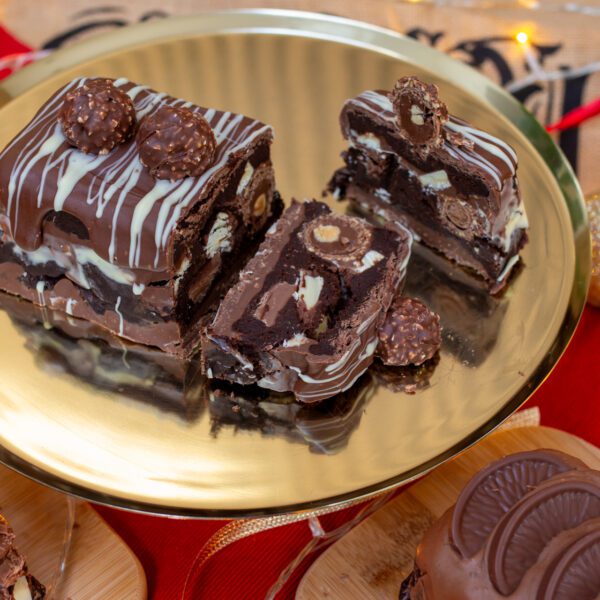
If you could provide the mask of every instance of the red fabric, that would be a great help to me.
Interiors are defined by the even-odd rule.
[[[148,582],[149,598],[156,600],[242,599],[250,600],[263,598],[282,570],[292,561],[311,538],[307,523],[299,523],[259,534],[231,545],[212,558],[201,571],[193,573],[191,594],[182,599],[184,585],[196,557],[206,540],[227,522],[221,521],[191,521],[168,519],[129,513],[104,507],[96,507],[98,511],[121,536],[139,558],[145,570]],[[600,310],[588,307],[571,344],[552,374],[528,402],[527,407],[540,406],[543,424],[565,430],[600,446]],[[0,56],[30,50],[0,27]],[[323,517],[321,521],[326,531],[341,525],[357,513],[360,507],[355,507]],[[318,555],[314,554],[309,557],[280,594],[279,598],[293,598],[296,585],[306,568]]]
[[[30,47],[26,45],[16,38],[0,25],[0,57],[6,57],[10,55],[22,53],[30,51]],[[11,74],[10,69],[4,68],[0,68],[0,80]]]

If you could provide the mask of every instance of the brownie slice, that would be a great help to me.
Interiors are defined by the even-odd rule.
[[[482,276],[493,294],[504,287],[513,268],[519,260],[519,251],[526,242],[528,223],[516,176],[517,157],[513,149],[503,141],[453,116],[449,116],[445,105],[439,100],[437,86],[424,84],[413,76],[398,81],[393,91],[368,91],[346,102],[341,113],[341,130],[351,147],[342,154],[346,165],[333,175],[328,187],[337,198],[345,198],[391,222],[401,222],[413,232],[415,238]]]
[[[201,323],[243,265],[282,206],[274,191],[274,179],[270,156],[272,127],[242,115],[199,107],[121,78],[117,80],[78,78],[57,91],[0,154],[0,289],[95,323],[124,338],[180,355],[190,355],[196,344]]]
[[[371,363],[378,341],[378,330],[393,299],[404,280],[412,239],[407,230],[375,227],[358,218],[334,214],[324,203],[312,201],[304,203],[295,202],[271,229],[256,255],[242,272],[238,283],[227,294],[206,334],[202,347],[202,360],[208,376],[242,384],[255,384],[276,391],[291,391],[301,402],[317,402],[349,389]]]
[[[5,518],[0,514],[0,600],[44,600],[46,593],[45,587],[29,573],[25,558],[15,546],[16,536]]]

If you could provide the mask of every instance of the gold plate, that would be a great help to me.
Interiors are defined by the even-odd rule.
[[[4,313],[0,313],[0,427],[1,461],[50,486],[97,501],[137,510],[177,515],[207,517],[269,514],[337,504],[364,497],[414,478],[482,438],[519,407],[548,374],[569,341],[583,308],[590,266],[590,243],[581,193],[570,167],[542,128],[522,106],[480,74],[434,50],[392,32],[361,23],[314,14],[280,11],[245,11],[168,19],[136,26],[62,50],[3,83],[0,92],[6,103],[0,111],[0,145],[8,142],[57,87],[79,75],[122,76],[198,103],[253,115],[275,126],[274,160],[279,188],[285,197],[319,196],[333,170],[341,164],[338,114],[343,100],[366,89],[389,88],[400,75],[416,74],[438,83],[451,111],[510,142],[519,154],[521,187],[531,223],[530,240],[522,254],[525,266],[501,300],[492,300],[445,263],[412,267],[410,286],[440,310],[447,331],[439,363],[433,372],[407,373],[398,385],[414,382],[417,394],[395,393],[366,379],[360,398],[350,398],[342,408],[298,413],[296,406],[263,404],[255,412],[249,403],[235,410],[201,399],[202,405],[181,416],[100,388],[71,375],[50,370],[35,343],[43,331],[29,335]],[[159,388],[149,386],[144,399],[151,401]]]

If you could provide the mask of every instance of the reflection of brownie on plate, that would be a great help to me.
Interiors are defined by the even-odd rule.
[[[29,575],[25,558],[18,550],[15,545],[16,536],[5,518],[0,515],[0,600],[42,600],[47,597],[45,587],[30,574]]]
[[[595,600],[600,594],[600,472],[589,469],[579,460],[557,451],[539,450],[510,455],[493,463],[476,475],[462,491],[457,501],[425,535],[417,550],[414,571],[403,583],[400,593],[401,600],[500,600],[504,598],[518,600]]]
[[[54,373],[67,373],[101,390],[107,390],[146,403],[190,421],[197,417],[202,407],[204,378],[200,375],[197,361],[185,360],[151,347],[130,343],[111,334],[106,330],[92,323],[71,317],[59,311],[52,311],[7,294],[0,293],[0,308],[7,313],[26,341],[26,346],[35,356],[36,363],[45,370]]]
[[[401,222],[414,233],[415,238],[482,276],[491,292],[495,292],[504,287],[511,271],[519,259],[519,251],[526,241],[528,224],[516,177],[517,157],[513,149],[501,140],[448,114],[446,107],[439,99],[437,87],[425,84],[413,77],[400,79],[392,92],[368,91],[346,102],[341,112],[341,128],[351,147],[343,154],[346,165],[334,174],[329,187],[336,197],[348,199],[391,222]]]
[[[298,404],[293,394],[272,392],[256,386],[242,386],[214,380],[207,388],[208,406],[211,418],[213,435],[217,435],[223,427],[233,427],[237,430],[260,430],[264,436],[283,437],[290,441],[308,444],[312,452],[327,454],[334,454],[346,446],[351,434],[358,426],[363,412],[375,389],[373,380],[367,371],[352,388],[334,397],[314,405]]]
[[[317,402],[349,389],[371,363],[378,343],[378,330],[394,297],[403,281],[410,252],[411,235],[403,229],[375,227],[361,219],[333,214],[324,203],[313,202],[293,203],[269,233],[256,255],[242,272],[238,283],[230,290],[222,303],[202,345],[203,361],[209,377],[245,384],[254,384],[276,391],[292,391],[301,402]]]
[[[490,296],[480,279],[444,259],[443,257],[420,244],[414,244],[406,280],[405,293],[419,298],[441,317],[443,347],[467,365],[476,366],[483,363],[495,346],[508,305],[508,299]]]
[[[252,251],[252,243],[267,228],[281,204],[276,196],[270,156],[271,127],[242,115],[199,107],[122,79],[115,80],[79,78],[67,84],[53,95],[0,155],[0,288],[29,300],[96,323],[129,340],[158,347],[174,354],[187,355],[194,349],[202,317]]]

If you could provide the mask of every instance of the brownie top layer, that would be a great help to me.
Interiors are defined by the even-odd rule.
[[[65,85],[46,102],[31,121],[0,154],[0,205],[6,214],[11,234],[18,246],[29,252],[35,251],[41,244],[45,223],[58,215],[69,233],[77,235],[81,246],[87,247],[112,264],[158,272],[166,270],[170,266],[172,234],[180,221],[200,204],[212,185],[223,177],[233,160],[246,157],[260,138],[272,139],[272,129],[259,121],[237,114],[199,107],[121,78],[113,81],[114,86],[125,93],[132,100],[138,124],[164,107],[188,109],[204,117],[214,133],[216,145],[210,166],[200,176],[182,178],[175,181],[154,178],[141,161],[134,136],[103,154],[87,154],[72,146],[66,138],[59,122],[59,115],[67,95],[88,82],[90,78],[78,78]]]
[[[472,126],[458,118],[450,115],[442,125],[443,143],[432,151],[450,163],[462,164],[467,170],[474,171],[483,176],[489,186],[499,191],[503,189],[505,182],[512,180],[517,168],[517,155],[509,145],[496,137]],[[368,147],[376,142],[360,132],[353,131],[349,118],[352,113],[360,113],[387,129],[391,134],[398,137],[400,144],[402,139],[398,132],[397,120],[398,116],[387,91],[378,90],[374,91],[366,91],[345,103],[341,113],[341,125],[344,136]],[[374,151],[387,149],[374,147]]]

